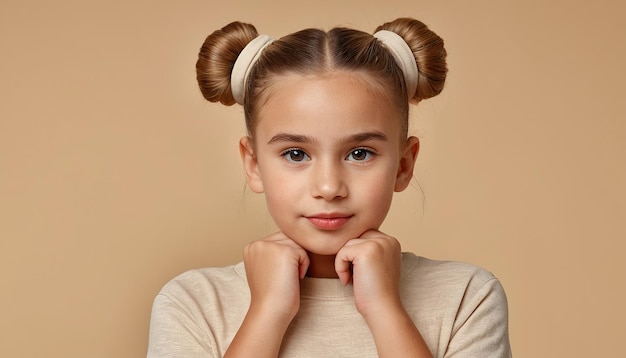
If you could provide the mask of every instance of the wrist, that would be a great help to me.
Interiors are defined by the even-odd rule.
[[[299,303],[294,307],[286,307],[276,303],[281,301],[270,301],[266,300],[263,302],[259,302],[259,300],[252,300],[245,319],[252,319],[256,322],[262,322],[262,326],[275,328],[277,329],[286,328],[290,323],[297,313],[299,308]]]
[[[389,299],[373,302],[363,305],[357,309],[368,325],[377,325],[378,322],[387,322],[394,319],[408,316],[400,300],[389,298]]]
[[[421,334],[413,321],[401,304],[397,305],[395,304],[380,307],[374,310],[369,311],[364,318],[373,336],[377,349],[379,357],[423,357],[432,358],[432,355]]]
[[[270,310],[251,304],[243,321],[227,350],[224,357],[277,357],[282,343],[283,338],[290,321],[284,317],[276,314]]]

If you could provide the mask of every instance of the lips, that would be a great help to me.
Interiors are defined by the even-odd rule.
[[[318,215],[307,216],[306,218],[315,226],[320,229],[327,230],[333,230],[337,229],[341,227],[349,221],[352,217],[352,215],[334,214],[316,214]]]

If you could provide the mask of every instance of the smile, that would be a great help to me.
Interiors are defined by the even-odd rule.
[[[334,216],[318,215],[305,217],[315,226],[320,229],[327,230],[333,230],[337,229],[341,227],[349,221],[352,217],[352,215],[340,216],[338,215]]]

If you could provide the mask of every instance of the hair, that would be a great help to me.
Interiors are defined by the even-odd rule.
[[[265,100],[266,91],[277,77],[288,74],[321,75],[335,71],[347,71],[367,75],[394,104],[401,115],[404,132],[408,132],[408,114],[409,102],[416,104],[422,100],[435,96],[442,91],[447,74],[446,53],[443,40],[420,21],[409,18],[400,18],[377,27],[374,32],[381,30],[392,31],[401,36],[412,50],[419,71],[417,91],[409,100],[402,71],[389,51],[372,35],[358,30],[341,27],[334,28],[326,32],[318,29],[305,29],[280,38],[265,48],[258,60],[253,66],[246,82],[244,108],[247,129],[249,134],[253,135],[258,112]],[[231,105],[235,103],[231,88],[230,75],[237,57],[248,43],[259,35],[254,25],[238,22],[233,22],[208,36],[201,47],[196,65],[197,78],[201,92],[208,101]]]

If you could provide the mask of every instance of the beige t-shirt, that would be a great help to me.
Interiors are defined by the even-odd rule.
[[[472,265],[457,262],[429,260],[410,253],[403,253],[400,288],[401,298],[406,310],[418,328],[434,357],[490,357],[511,357],[508,329],[508,312],[506,296],[500,283],[491,273]],[[241,324],[249,306],[250,296],[243,262],[233,266],[192,270],[177,277],[165,285],[155,299],[152,313],[148,357],[222,357]],[[290,325],[284,337],[279,357],[378,357],[371,331],[355,307],[352,286],[343,286],[338,279],[305,278],[301,282],[301,303],[299,312]]]

